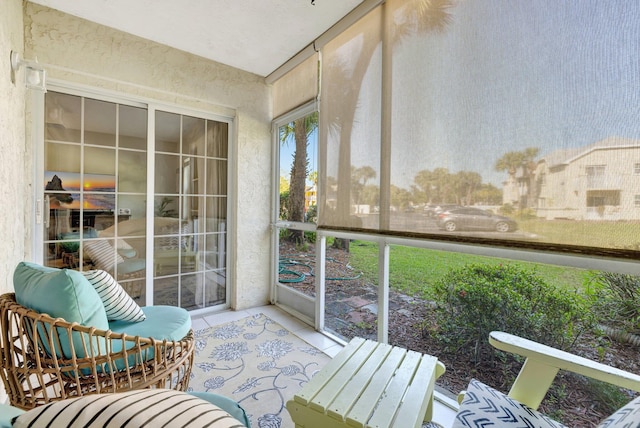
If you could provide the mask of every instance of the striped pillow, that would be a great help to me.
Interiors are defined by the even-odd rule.
[[[113,271],[116,264],[121,264],[124,260],[120,254],[117,254],[113,246],[105,240],[92,240],[84,242],[84,249],[96,267],[108,271]]]
[[[138,304],[131,298],[120,284],[107,272],[103,270],[91,270],[82,272],[85,277],[97,291],[102,301],[109,321],[120,320],[124,321],[137,322],[145,320],[145,316]]]
[[[159,427],[163,426],[174,427],[188,426],[192,428],[206,427],[217,428],[241,428],[245,426],[220,408],[202,399],[183,392],[163,389],[146,389],[113,394],[96,394],[54,402],[36,408],[14,418],[13,427],[23,428],[30,427],[35,428],[52,426],[73,428],[78,427]]]
[[[173,236],[159,237],[155,239],[155,248],[165,250],[182,248],[187,250],[191,231],[192,233],[192,227],[190,223],[184,223],[178,227],[172,226],[166,226],[160,229],[159,235],[175,235]]]

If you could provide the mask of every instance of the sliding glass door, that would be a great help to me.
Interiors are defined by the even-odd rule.
[[[146,215],[147,137],[147,110],[142,106],[131,106],[49,91],[45,97],[44,185],[44,263],[48,266],[81,270],[100,269],[110,272],[132,296],[145,303],[144,289],[145,267],[145,231],[130,236],[125,226],[119,231],[120,226],[133,222],[144,223]]]
[[[44,143],[37,199],[42,202],[42,263],[47,266],[80,270],[101,269],[110,272],[141,305],[163,304],[180,306],[192,310],[226,304],[227,293],[226,268],[227,234],[227,193],[229,122],[153,109],[142,103],[123,103],[101,100],[49,90],[44,96]]]
[[[193,309],[225,303],[226,299],[227,171],[228,124],[209,120],[162,111],[155,111],[155,138],[154,229],[153,251],[154,303],[167,304]]]

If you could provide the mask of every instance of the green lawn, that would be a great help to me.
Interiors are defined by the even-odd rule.
[[[519,229],[536,235],[545,242],[563,244],[569,243],[576,245],[595,247],[627,249],[640,249],[640,222],[617,222],[591,221],[547,220],[533,219],[531,220],[518,220]]]
[[[574,268],[501,259],[458,253],[446,252],[394,245],[390,249],[390,285],[393,289],[416,295],[427,293],[432,283],[451,270],[472,263],[503,264],[508,263],[527,268],[535,268],[541,277],[545,278],[549,284],[578,289],[582,289],[589,276],[589,271]],[[611,222],[529,219],[531,220],[518,220],[520,230],[536,235],[543,242],[610,248],[633,249],[640,249],[640,222]],[[351,245],[351,264],[354,269],[362,271],[365,279],[377,285],[377,271],[378,253],[377,244],[363,241],[353,241]]]
[[[590,271],[566,267],[500,259],[459,253],[446,252],[412,247],[393,245],[390,249],[390,287],[410,295],[428,295],[432,284],[450,270],[459,268],[469,263],[503,264],[513,264],[526,268],[533,268],[550,284],[577,289],[581,289],[584,282],[588,277]],[[377,284],[378,248],[377,244],[364,241],[353,241],[350,246],[350,263],[354,270],[363,272],[363,276],[373,284]]]

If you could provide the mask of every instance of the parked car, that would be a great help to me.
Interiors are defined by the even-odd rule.
[[[457,208],[461,208],[461,206],[454,204],[428,204],[430,205],[425,205],[424,210],[428,217],[434,217],[436,216],[440,213],[450,209]]]
[[[447,210],[442,212],[437,215],[437,224],[439,228],[449,232],[460,230],[492,230],[500,232],[512,232],[518,229],[517,223],[514,220],[504,216],[497,215],[481,209],[469,207],[460,207]]]

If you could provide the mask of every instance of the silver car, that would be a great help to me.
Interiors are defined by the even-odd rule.
[[[450,209],[457,208],[463,208],[459,205],[453,204],[429,204],[424,207],[424,210],[428,217],[434,217],[443,212]]]
[[[476,208],[465,207],[451,209],[437,214],[437,224],[439,228],[449,232],[453,232],[459,230],[490,230],[500,232],[514,232],[518,227],[516,222],[510,218],[494,214],[490,212]]]

